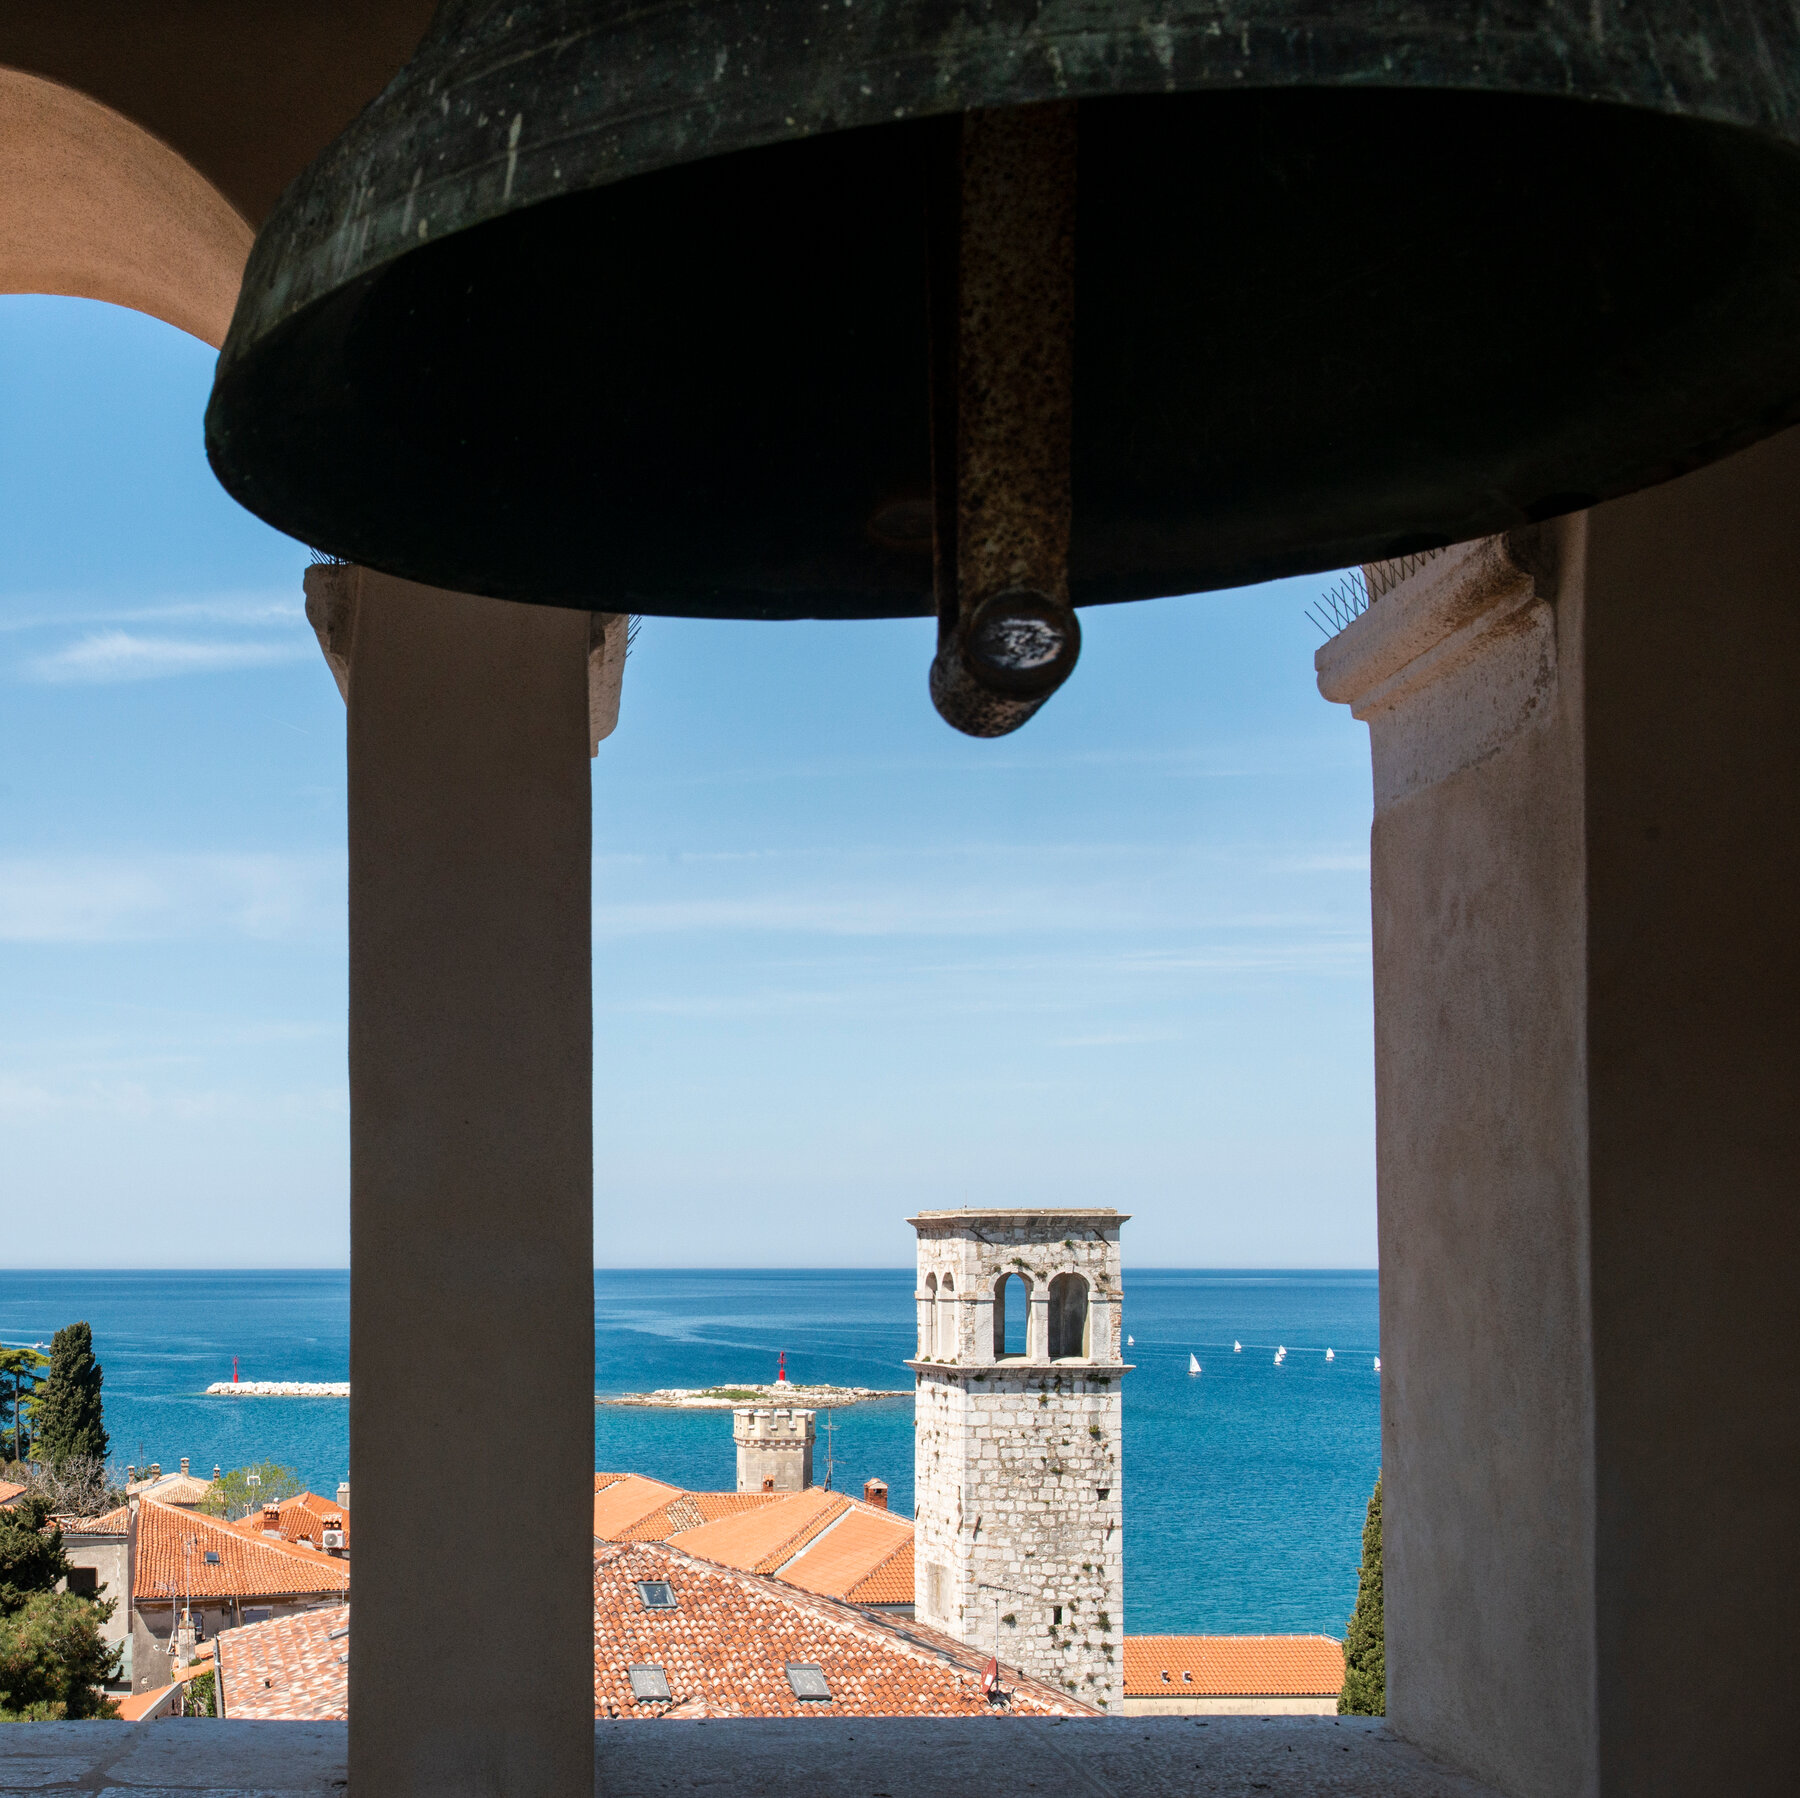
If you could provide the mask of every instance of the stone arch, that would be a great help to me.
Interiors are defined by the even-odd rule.
[[[955,1284],[953,1275],[946,1273],[940,1282],[937,1308],[937,1355],[940,1360],[956,1360],[958,1352],[957,1331],[957,1309],[955,1299]]]
[[[995,1281],[993,1300],[993,1354],[995,1360],[1027,1357],[1030,1352],[1029,1323],[1032,1282],[1027,1274],[1008,1271]],[[1016,1297],[1008,1290],[1010,1285],[1017,1287]],[[1016,1346],[1008,1347],[1009,1336]]]
[[[1051,1360],[1089,1357],[1089,1289],[1087,1279],[1079,1273],[1065,1272],[1051,1279],[1048,1291],[1048,1355]]]
[[[0,68],[0,292],[66,295],[107,301],[155,316],[216,347],[224,341],[253,237],[252,228],[210,181],[168,145],[121,114],[72,88],[18,70]]]
[[[935,1355],[937,1282],[936,1273],[928,1273],[924,1278],[920,1308],[917,1352],[919,1359],[928,1359]]]

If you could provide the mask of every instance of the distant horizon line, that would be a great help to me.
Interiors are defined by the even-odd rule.
[[[143,1273],[183,1273],[346,1274],[352,1271],[348,1262],[334,1265],[300,1264],[224,1264],[164,1263],[109,1267],[74,1267],[51,1264],[15,1264],[0,1270],[0,1282],[9,1274],[48,1273],[84,1278]],[[649,1263],[594,1265],[594,1273],[736,1273],[913,1272],[912,1265],[904,1263]],[[1221,1263],[1205,1264],[1127,1261],[1127,1269],[1147,1272],[1235,1273],[1317,1273],[1378,1274],[1378,1265],[1325,1263]]]

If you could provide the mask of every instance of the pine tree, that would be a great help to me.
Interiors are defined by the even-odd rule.
[[[49,1374],[39,1392],[34,1411],[34,1450],[36,1458],[54,1467],[77,1455],[104,1464],[108,1451],[101,1395],[104,1371],[94,1357],[91,1328],[84,1321],[60,1329],[53,1338]]]
[[[1385,1646],[1383,1613],[1382,1536],[1382,1486],[1379,1474],[1367,1509],[1357,1601],[1349,1623],[1345,1645],[1345,1678],[1338,1702],[1339,1715],[1385,1715]]]
[[[100,1628],[114,1614],[116,1600],[53,1590],[70,1572],[59,1528],[48,1527],[48,1508],[36,1494],[28,1493],[13,1505],[0,1510],[0,1723],[30,1720],[82,1719],[116,1715],[116,1708],[100,1688],[117,1675],[121,1653],[106,1642]]]
[[[30,1413],[33,1407],[36,1383],[42,1379],[47,1358],[33,1349],[0,1347],[0,1466],[10,1462],[22,1463],[30,1459],[32,1440]]]

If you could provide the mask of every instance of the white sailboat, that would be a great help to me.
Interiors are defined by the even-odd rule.
[[[1334,1350],[1328,1348],[1325,1352],[1325,1361],[1330,1362],[1335,1359]]]
[[[1233,1353],[1240,1353],[1242,1350],[1241,1342],[1234,1339],[1233,1348]]]
[[[1202,1368],[1196,1356],[1191,1351],[1188,1371],[1190,1376],[1202,1374]]]
[[[1127,1336],[1127,1346],[1130,1347],[1135,1345],[1135,1338],[1129,1335]]]
[[[1374,1371],[1379,1374],[1381,1371],[1381,1358],[1377,1355],[1374,1359]]]

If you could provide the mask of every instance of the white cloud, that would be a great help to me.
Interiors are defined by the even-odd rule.
[[[1368,849],[1364,848],[1303,854],[1279,859],[1270,864],[1273,872],[1369,872],[1370,860]]]
[[[78,627],[200,621],[229,624],[251,629],[277,626],[305,631],[304,611],[297,584],[291,595],[262,591],[222,591],[200,596],[160,597],[128,604],[80,596],[45,594],[0,594],[0,634],[49,629],[63,631]]]
[[[331,856],[219,854],[124,857],[74,856],[0,859],[0,941],[43,943],[199,939],[221,935],[266,940],[338,935],[343,926],[345,881],[344,858]]]
[[[235,670],[292,661],[307,653],[307,644],[299,640],[227,641],[148,637],[121,630],[90,632],[74,644],[27,660],[26,667],[32,678],[49,684],[110,683]]]

